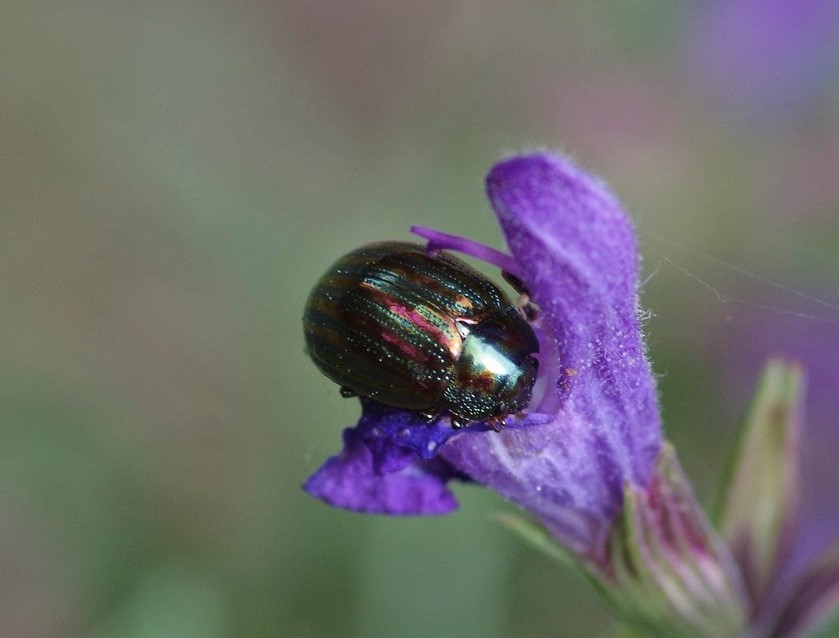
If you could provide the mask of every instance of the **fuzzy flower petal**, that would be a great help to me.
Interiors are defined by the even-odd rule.
[[[433,458],[439,446],[456,433],[446,424],[424,424],[412,412],[390,408],[368,400],[362,400],[363,414],[356,428],[349,428],[344,431],[344,448],[341,454],[330,458],[302,487],[310,494],[334,506],[361,512],[395,515],[431,515],[448,513],[457,507],[457,502],[446,486],[447,481],[459,475],[442,460]]]
[[[545,154],[513,157],[495,166],[487,178],[487,191],[529,294],[541,309],[540,342],[540,372],[549,387],[530,407],[530,411],[551,415],[550,422],[536,427],[509,429],[491,436],[457,436],[441,449],[442,456],[461,472],[528,510],[556,537],[580,553],[596,558],[603,550],[608,529],[622,506],[625,485],[646,487],[661,445],[660,418],[654,381],[642,342],[636,293],[638,260],[633,226],[616,199],[603,184],[561,156]]]

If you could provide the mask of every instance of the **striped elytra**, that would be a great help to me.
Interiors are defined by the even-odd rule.
[[[320,370],[340,386],[344,396],[360,395],[393,407],[417,411],[426,421],[445,413],[455,428],[472,421],[488,421],[496,428],[506,416],[522,411],[528,404],[539,365],[533,355],[539,346],[532,329],[504,294],[493,282],[447,252],[430,257],[421,245],[399,242],[383,242],[356,249],[337,261],[316,284],[309,297],[303,320],[307,351]]]

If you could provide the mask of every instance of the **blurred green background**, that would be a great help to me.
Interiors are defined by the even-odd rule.
[[[643,305],[655,314],[646,325],[667,428],[701,497],[708,501],[758,367],[739,364],[735,336],[751,322],[791,313],[799,326],[839,325],[839,93],[835,2],[800,2],[805,17],[771,15],[747,0],[683,4],[652,0],[625,3],[332,1],[255,2],[53,2],[9,0],[0,4],[0,621],[0,637],[168,638],[386,636],[595,636],[608,634],[612,623],[585,582],[531,551],[491,519],[506,504],[477,488],[457,487],[461,511],[435,520],[384,519],[332,510],[302,493],[298,485],[340,445],[339,431],[359,414],[304,356],[300,317],[309,287],[336,257],[366,241],[407,238],[412,222],[502,246],[483,193],[483,174],[504,151],[541,147],[562,149],[608,181],[636,218],[644,260]],[[783,281],[790,293],[759,280]],[[816,295],[833,308],[796,295]]]

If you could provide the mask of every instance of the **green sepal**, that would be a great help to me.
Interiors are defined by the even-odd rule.
[[[631,608],[635,623],[644,622],[651,636],[704,636],[718,638],[739,636],[747,624],[748,606],[740,573],[726,546],[709,523],[680,467],[673,446],[666,442],[661,451],[655,475],[646,491],[630,486],[625,490],[624,510],[611,536],[611,564],[622,589],[633,596]]]
[[[797,514],[799,461],[798,452],[801,423],[802,371],[800,367],[779,361],[769,361],[742,426],[740,438],[721,489],[715,513],[717,526],[740,566],[754,608],[759,607],[780,566],[779,557],[785,555],[792,537],[792,528]]]
[[[637,635],[652,638],[724,638],[740,636],[746,627],[748,604],[738,569],[722,540],[713,529],[695,499],[670,444],[665,443],[649,486],[645,490],[628,484],[625,488],[623,509],[611,530],[602,558],[596,559],[578,556],[560,545],[539,525],[509,515],[502,520],[533,545],[564,564],[570,564],[593,584],[619,618]]]

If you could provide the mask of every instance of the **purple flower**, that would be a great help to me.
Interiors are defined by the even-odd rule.
[[[555,538],[590,559],[602,558],[610,526],[621,509],[626,485],[644,488],[650,480],[661,445],[660,422],[655,386],[642,341],[637,300],[637,253],[632,223],[607,187],[563,157],[542,153],[509,158],[494,167],[487,178],[487,191],[513,257],[470,242],[427,231],[432,248],[454,248],[490,260],[521,280],[542,314],[533,324],[540,341],[540,376],[532,403],[522,418],[510,417],[508,427],[498,434],[479,423],[459,432],[442,422],[425,425],[413,413],[386,408],[371,401],[363,401],[363,415],[356,428],[344,431],[344,452],[328,461],[304,484],[307,491],[333,505],[360,511],[393,514],[441,514],[457,506],[446,485],[451,478],[467,479],[494,490],[531,513]]]
[[[425,228],[413,231],[429,239],[429,250],[456,249],[497,265],[539,308],[532,323],[539,340],[539,376],[530,406],[498,433],[479,423],[457,432],[441,419],[427,425],[414,413],[362,400],[363,416],[356,427],[344,431],[344,452],[328,460],[305,484],[307,491],[331,504],[359,511],[393,514],[445,514],[457,506],[447,484],[453,477],[490,488],[527,511],[529,518],[506,516],[508,525],[549,555],[562,557],[587,575],[623,620],[646,635],[675,637],[765,635],[783,638],[807,635],[815,628],[827,627],[825,636],[839,635],[839,539],[791,585],[781,587],[799,500],[797,487],[802,369],[777,361],[768,366],[747,417],[718,512],[721,534],[710,525],[682,472],[672,445],[663,444],[653,376],[644,351],[636,294],[637,254],[631,221],[605,186],[564,158],[546,153],[512,157],[495,166],[487,178],[488,194],[512,255]]]

